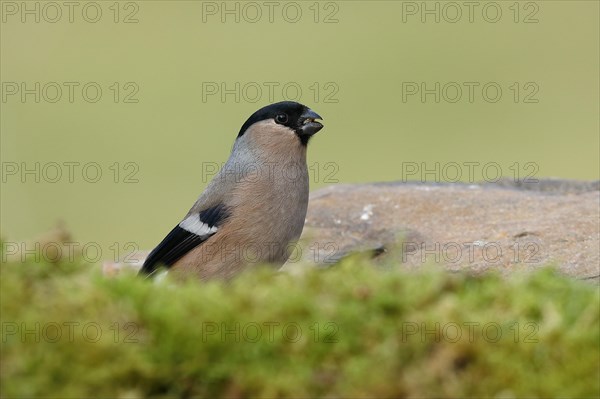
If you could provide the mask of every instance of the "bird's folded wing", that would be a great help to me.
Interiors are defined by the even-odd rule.
[[[141,269],[139,274],[146,274],[150,275],[156,271],[158,267],[162,265],[169,267],[191,250],[204,242],[218,231],[219,227],[229,215],[229,213],[224,205],[220,204],[206,209],[198,213],[193,213],[189,215],[173,229],[149,255]]]

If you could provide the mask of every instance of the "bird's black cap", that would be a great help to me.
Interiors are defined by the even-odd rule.
[[[250,116],[246,122],[242,126],[238,135],[238,138],[242,136],[250,126],[257,122],[269,119],[274,119],[276,123],[286,126],[295,131],[303,144],[307,144],[310,137],[322,129],[323,125],[314,119],[322,119],[319,115],[303,104],[291,101],[283,101],[266,106],[260,109]]]

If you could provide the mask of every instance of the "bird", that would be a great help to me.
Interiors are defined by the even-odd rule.
[[[228,159],[204,190],[185,216],[150,253],[139,272],[141,276],[152,277],[165,268],[169,274],[181,278],[215,279],[230,280],[253,265],[270,264],[276,267],[283,265],[288,259],[303,229],[308,206],[309,190],[309,178],[306,157],[309,140],[323,128],[322,117],[305,105],[292,101],[284,101],[265,106],[252,114],[241,127]]]

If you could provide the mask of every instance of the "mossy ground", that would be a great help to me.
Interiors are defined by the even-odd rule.
[[[563,277],[550,270],[504,278],[491,274],[479,277],[448,273],[432,267],[413,273],[375,268],[360,259],[350,259],[337,267],[295,275],[259,270],[244,274],[231,283],[153,283],[127,273],[115,278],[104,278],[96,266],[81,262],[37,263],[4,263],[1,268],[1,397],[8,397],[329,397],[472,397],[476,396],[599,397],[599,329],[600,299],[597,287]]]

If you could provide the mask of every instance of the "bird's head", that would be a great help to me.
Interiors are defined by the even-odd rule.
[[[258,123],[268,125],[273,134],[295,134],[303,145],[306,145],[311,137],[324,127],[317,119],[322,119],[318,114],[306,106],[296,102],[288,101],[283,101],[266,106],[260,109],[250,116],[241,128],[237,138],[242,136],[254,125]]]

